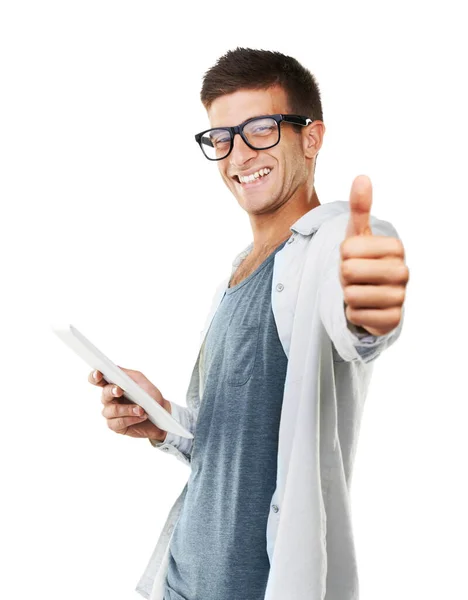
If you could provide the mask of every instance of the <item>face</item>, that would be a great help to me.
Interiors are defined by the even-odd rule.
[[[233,148],[229,156],[217,163],[222,178],[241,206],[250,214],[259,214],[271,212],[294,197],[305,195],[311,167],[311,158],[318,150],[311,153],[310,146],[315,140],[309,133],[312,126],[301,127],[301,133],[295,132],[293,125],[282,122],[280,143],[272,148],[264,150],[254,150],[247,146],[239,135],[235,135]],[[276,86],[265,90],[242,90],[219,97],[212,104],[208,112],[211,127],[235,126],[252,117],[277,113],[284,114],[290,113],[286,94],[281,87]],[[269,174],[260,177],[253,182],[243,183],[239,180],[239,176],[246,176],[266,168],[270,170]]]

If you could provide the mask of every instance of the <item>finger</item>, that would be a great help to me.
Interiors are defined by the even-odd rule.
[[[117,433],[125,434],[130,426],[139,423],[141,423],[143,419],[140,417],[119,417],[117,418],[107,419],[107,424],[109,428]]]
[[[345,238],[360,235],[372,235],[372,231],[370,225],[370,215],[372,203],[372,185],[370,179],[365,175],[359,175],[354,180],[351,189],[349,203],[349,208],[350,214],[345,236]]]
[[[359,258],[342,261],[340,269],[340,278],[342,285],[354,284],[375,284],[404,285],[409,280],[409,268],[399,259],[395,259],[389,258],[377,260],[373,259],[363,259]]]
[[[406,292],[405,286],[390,286],[382,285],[378,286],[370,285],[349,285],[344,288],[344,300],[346,304],[352,308],[386,308],[400,306],[404,303]]]
[[[402,259],[406,258],[403,244],[399,238],[388,236],[382,236],[374,235],[372,236],[355,236],[345,239],[340,246],[340,250],[342,261],[351,258],[374,258],[397,257]]]
[[[107,382],[105,381],[101,372],[97,370],[93,370],[88,376],[88,381],[94,385],[103,386],[107,384]]]
[[[402,307],[392,307],[384,309],[354,309],[348,306],[345,311],[347,319],[351,322],[362,327],[367,328],[383,329],[390,331],[396,327],[400,323],[402,312]]]
[[[103,388],[101,399],[102,403],[106,404],[119,397],[123,395],[123,390],[118,386],[114,384],[106,384]]]
[[[144,410],[144,409],[136,405],[121,404],[117,402],[113,402],[105,404],[101,412],[103,416],[107,419],[111,419],[119,417],[137,417],[141,420],[146,419],[147,415]]]

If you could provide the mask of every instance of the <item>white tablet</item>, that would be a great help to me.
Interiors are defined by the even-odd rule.
[[[123,390],[126,397],[143,408],[146,412],[150,421],[161,429],[189,439],[193,439],[194,435],[187,430],[167,411],[120,368],[109,359],[72,325],[52,325],[53,330],[63,342],[75,352],[92,368],[100,371],[108,383],[116,384]]]

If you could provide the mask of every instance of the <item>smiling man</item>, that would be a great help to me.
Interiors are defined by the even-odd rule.
[[[350,490],[353,464],[362,412],[375,359],[400,336],[404,300],[409,271],[404,262],[404,249],[393,226],[371,215],[372,187],[367,176],[355,177],[348,200],[320,203],[314,185],[315,166],[325,133],[319,89],[313,75],[294,59],[277,52],[239,48],[224,55],[205,75],[200,96],[209,118],[209,127],[194,137],[203,152],[199,159],[214,161],[226,185],[250,220],[253,240],[234,260],[229,274],[216,290],[202,335],[187,395],[187,407],[165,399],[172,415],[194,434],[193,441],[168,433],[159,436],[145,432],[153,445],[189,465],[191,476],[171,510],[156,547],[137,588],[144,597],[159,600],[358,600],[358,579],[350,510]]]
[[[321,146],[325,129],[323,121],[318,89],[310,80],[308,92],[305,85],[300,91],[305,104],[313,104],[302,111],[317,115],[316,119],[290,114],[287,90],[273,80],[266,89],[242,89],[218,96],[216,74],[207,75],[202,93],[202,100],[207,110],[212,129],[197,135],[196,138],[207,158],[216,161],[223,180],[249,216],[253,234],[253,249],[234,281],[238,281],[242,272],[247,272],[250,265],[263,258],[274,248],[291,235],[290,226],[302,215],[320,204],[315,192],[313,176],[316,156]],[[241,77],[254,79],[253,72],[249,75],[247,70]],[[233,89],[237,87],[232,78],[230,82]],[[228,124],[235,124],[229,129],[222,129]],[[268,55],[262,58],[268,63]]]

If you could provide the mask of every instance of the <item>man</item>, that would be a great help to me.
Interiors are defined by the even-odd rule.
[[[234,261],[231,273],[216,291],[189,386],[186,407],[164,399],[158,389],[139,372],[125,370],[195,436],[192,441],[157,429],[135,405],[114,399],[123,392],[90,375],[90,381],[103,386],[103,413],[111,429],[126,435],[149,438],[153,445],[176,456],[191,468],[190,479],[171,510],[158,543],[136,590],[145,597],[157,600],[357,600],[358,580],[350,516],[349,489],[362,408],[375,358],[398,338],[402,328],[405,290],[409,275],[402,244],[391,224],[371,216],[372,189],[368,177],[360,176],[353,181],[349,202],[320,203],[314,185],[315,164],[325,134],[319,89],[313,76],[294,59],[275,52],[239,48],[224,55],[205,75],[201,95],[211,127],[195,136],[206,158],[216,163],[223,180],[249,218],[254,240]]]

